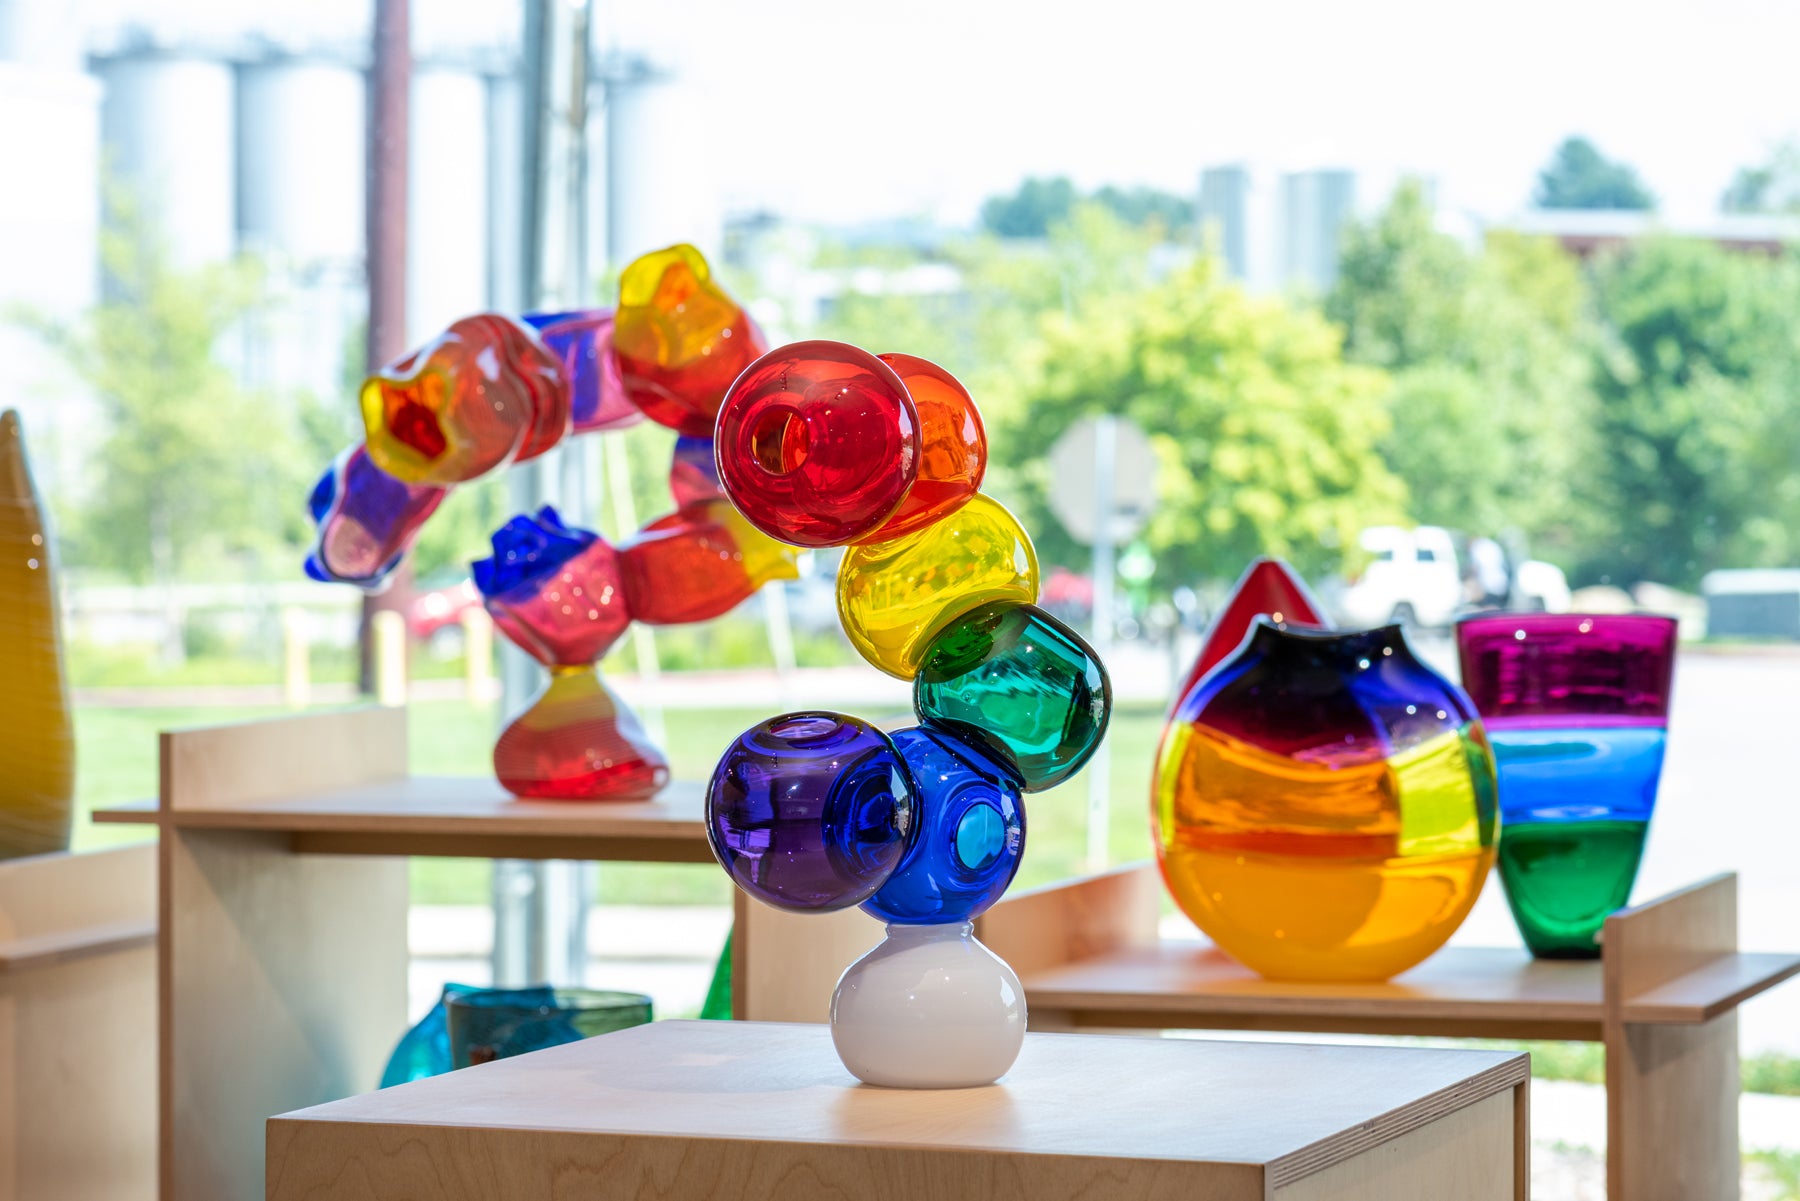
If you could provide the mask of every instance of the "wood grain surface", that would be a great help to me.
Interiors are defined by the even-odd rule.
[[[664,1022],[282,1116],[269,1124],[270,1201],[387,1201],[426,1195],[445,1201],[505,1201],[527,1197],[963,1197],[1190,1196],[1261,1198],[1493,1097],[1500,1101],[1477,1126],[1510,1152],[1514,1137],[1512,1091],[1527,1078],[1526,1057],[1495,1052],[1031,1035],[1015,1068],[997,1086],[944,1092],[882,1089],[858,1084],[837,1060],[826,1027],[755,1023]],[[1514,1178],[1506,1170],[1499,1191],[1473,1196],[1510,1196]]]

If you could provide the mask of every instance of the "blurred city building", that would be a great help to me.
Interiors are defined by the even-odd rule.
[[[370,9],[354,0],[233,6],[117,0],[69,4],[0,0],[0,161],[20,165],[29,186],[0,189],[0,312],[70,323],[102,297],[101,230],[126,213],[161,244],[173,269],[190,270],[251,254],[260,268],[263,302],[217,351],[246,386],[272,396],[336,397],[362,367]],[[409,144],[407,337],[418,342],[460,315],[485,308],[518,309],[527,174],[518,5],[419,7],[414,15]],[[588,232],[563,293],[579,303],[599,303],[607,271],[646,250],[681,239],[717,254],[724,238],[715,185],[701,177],[707,157],[684,152],[704,135],[706,117],[677,75],[638,55],[610,52],[597,62],[586,110],[590,162],[583,211]],[[81,468],[100,433],[92,401],[43,341],[14,321],[0,319],[0,397],[23,410],[44,486],[57,496],[79,489]]]
[[[1316,169],[1280,171],[1244,162],[1205,167],[1200,176],[1197,211],[1201,224],[1216,241],[1218,253],[1232,277],[1254,291],[1271,292],[1297,288],[1315,292],[1328,290],[1336,278],[1341,231],[1357,214],[1357,172],[1345,169]]]

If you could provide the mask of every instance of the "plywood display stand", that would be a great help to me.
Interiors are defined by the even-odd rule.
[[[146,844],[93,853],[46,855],[0,862],[0,1201],[147,1201],[155,1192],[155,847]]]
[[[1218,1201],[1521,1201],[1526,1195],[1528,1065],[1525,1056],[1500,1052],[1120,1039],[1029,1034],[1017,1064],[996,1086],[952,1091],[896,1090],[859,1085],[841,1066],[824,1026],[665,1021],[278,1117],[268,1128],[268,1201],[530,1201],[564,1197],[614,1201],[654,1196],[662,1201],[1104,1201],[1151,1198],[1203,1198]]]
[[[1603,961],[1535,961],[1524,950],[1449,948],[1387,984],[1315,984],[1268,982],[1204,943],[1158,941],[1157,924],[1163,884],[1148,863],[1004,898],[975,924],[978,937],[1016,968],[1026,989],[1032,1030],[1183,1028],[1592,1041],[1606,1046],[1609,1198],[1613,1201],[1685,1201],[1736,1198],[1739,1190],[1737,1005],[1800,972],[1800,955],[1744,953],[1737,949],[1736,877],[1726,874],[1615,914],[1605,923]],[[880,939],[879,924],[853,911],[823,919],[797,918],[740,902],[739,949],[753,952],[737,1016],[775,1020],[821,1020],[836,973]],[[823,965],[810,975],[771,971],[780,962]],[[779,944],[809,939],[803,953],[789,960]]]
[[[489,778],[409,777],[405,709],[369,708],[162,734],[160,795],[157,802],[95,813],[96,821],[150,823],[158,826],[160,1187],[162,1201],[244,1201],[262,1189],[264,1121],[271,1115],[372,1089],[407,1020],[407,855],[711,863],[697,786],[673,785],[652,802],[596,805],[516,801]]]

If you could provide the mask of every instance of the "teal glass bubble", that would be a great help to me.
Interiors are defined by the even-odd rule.
[[[947,729],[987,751],[1018,778],[1024,791],[1044,791],[1069,779],[1085,765],[1104,736],[1111,709],[1111,683],[1096,653],[1071,629],[1036,605],[996,602],[973,609],[951,623],[929,645],[915,680],[914,705],[924,725]]]

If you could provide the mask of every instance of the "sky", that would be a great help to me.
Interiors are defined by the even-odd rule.
[[[983,197],[1012,188],[1026,174],[1067,174],[1082,184],[1146,184],[1191,193],[1202,165],[1239,160],[1281,168],[1351,166],[1363,175],[1362,202],[1375,203],[1400,172],[1430,176],[1448,213],[1499,220],[1527,206],[1536,173],[1565,134],[1580,133],[1640,169],[1672,223],[1704,222],[1736,167],[1761,160],[1781,139],[1800,137],[1799,4],[1789,0],[1243,0],[1094,0],[757,0],[567,0],[591,4],[606,43],[649,52],[678,71],[693,112],[690,154],[701,157],[728,209],[763,209],[836,224],[918,215],[957,225],[972,220]],[[208,31],[247,23],[301,40],[335,28],[338,39],[364,37],[371,0],[0,0],[88,18]],[[424,55],[462,39],[487,40],[517,28],[514,0],[414,0],[414,37]]]
[[[1565,134],[1582,133],[1640,170],[1672,222],[1705,221],[1736,166],[1761,160],[1783,138],[1800,136],[1800,85],[1792,57],[1800,41],[1800,4],[1761,0],[1579,0],[1446,3],[1442,0],[1291,0],[1259,3],[1014,0],[916,0],[875,5],[844,0],[692,0],[681,4],[598,0],[598,21],[622,45],[647,46],[711,94],[719,178],[728,202],[829,221],[921,212],[951,221],[972,219],[980,200],[1030,174],[1068,174],[1084,185],[1113,182],[1191,191],[1203,164],[1241,160],[1281,167],[1349,166],[1366,174],[1373,190],[1402,171],[1434,177],[1443,207],[1494,220],[1527,207],[1536,173]]]

